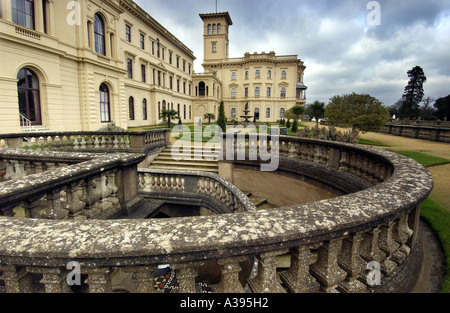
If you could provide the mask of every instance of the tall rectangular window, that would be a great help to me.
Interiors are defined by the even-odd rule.
[[[143,81],[145,84],[146,80],[146,65],[144,64],[141,65],[142,83]]]
[[[35,17],[34,4],[34,0],[11,0],[11,7],[12,21],[17,24],[33,30],[35,29]]]
[[[143,51],[145,48],[145,36],[142,34],[140,34],[140,46]]]
[[[131,42],[131,27],[128,25],[126,25],[126,41]]]
[[[133,77],[133,63],[132,59],[128,58],[127,61],[127,66],[128,78],[132,79]]]

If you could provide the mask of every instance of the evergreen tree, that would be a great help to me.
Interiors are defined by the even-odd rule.
[[[401,118],[418,118],[420,115],[420,103],[424,96],[423,84],[427,81],[427,79],[422,68],[420,66],[416,66],[411,70],[407,72],[408,76],[410,79],[408,84],[405,88],[405,91],[403,97],[403,102],[399,112]]]
[[[298,120],[296,119],[295,118],[292,126],[292,132],[296,133],[298,130]]]
[[[220,103],[219,109],[219,113],[217,121],[218,126],[221,128],[222,132],[226,132],[227,123],[226,121],[225,112],[224,103],[222,100]]]

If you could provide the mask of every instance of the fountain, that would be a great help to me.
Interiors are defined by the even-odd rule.
[[[245,120],[243,124],[243,125],[247,125],[251,123],[249,120],[250,118],[254,117],[248,114],[250,111],[248,107],[248,101],[245,106],[245,108],[244,113],[246,114],[240,117],[245,119]]]

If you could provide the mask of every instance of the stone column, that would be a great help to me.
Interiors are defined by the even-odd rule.
[[[337,258],[342,246],[342,239],[334,239],[323,243],[323,244],[318,251],[318,261],[311,266],[311,273],[319,282],[323,291],[332,293],[337,292],[336,288],[340,282],[344,281],[347,275],[345,271],[338,266]]]
[[[256,257],[258,261],[258,273],[256,277],[248,281],[250,287],[253,293],[286,293],[286,291],[280,284],[277,279],[277,275],[276,270],[278,263],[277,256],[285,254],[288,250],[279,250],[277,251],[266,252],[261,254]]]
[[[39,282],[45,285],[45,293],[71,293],[72,291],[66,280],[67,278],[68,271],[57,268],[27,268],[27,271],[43,275],[43,279]]]
[[[219,259],[217,263],[221,266],[222,272],[222,277],[220,282],[217,288],[216,292],[221,293],[244,293],[244,290],[239,280],[239,274],[243,268],[238,264],[248,259],[245,257],[239,257],[235,258]]]
[[[320,288],[319,284],[314,277],[312,277],[309,270],[310,266],[310,262],[311,256],[310,250],[311,248],[307,246],[301,246],[299,247],[290,249],[291,259],[291,264],[289,270],[281,273],[280,278],[286,285],[291,292],[296,293],[309,293],[318,292]]]
[[[135,284],[136,288],[136,292],[141,293],[154,293],[155,289],[153,284],[154,282],[154,274],[156,270],[157,266],[149,266],[135,267],[127,268],[125,271],[133,274],[133,280]]]
[[[362,283],[358,281],[358,277],[366,270],[366,263],[360,256],[360,248],[362,240],[362,233],[358,233],[354,235],[344,239],[343,241],[341,253],[339,254],[338,261],[339,266],[347,272],[347,276],[345,281],[340,283],[337,289],[342,292],[353,293],[360,293],[366,291],[366,286]]]
[[[174,264],[170,266],[176,271],[176,276],[179,284],[179,288],[178,293],[196,293],[196,286],[195,279],[198,275],[198,268],[203,265],[203,261],[197,262],[192,262],[180,264]]]
[[[94,268],[86,270],[88,277],[87,283],[89,286],[89,293],[113,293],[111,281],[111,272],[109,268]]]

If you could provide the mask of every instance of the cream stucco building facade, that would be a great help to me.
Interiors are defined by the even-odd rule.
[[[228,119],[239,118],[246,102],[250,103],[252,110],[259,108],[261,121],[278,120],[283,111],[296,104],[304,104],[303,83],[304,64],[294,56],[277,57],[273,52],[253,55],[245,54],[244,58],[230,59],[228,55],[228,28],[233,24],[228,13],[200,15],[205,23],[204,38],[205,50],[204,73],[194,73],[194,53],[132,0],[81,0],[75,1],[57,0],[0,0],[0,133],[15,133],[38,127],[54,131],[94,131],[111,122],[122,128],[148,126],[162,123],[160,112],[165,109],[175,109],[184,123],[193,122],[196,116],[201,117],[206,113],[218,114],[219,102],[224,100]],[[258,85],[260,89],[259,97],[253,93]],[[266,116],[266,108],[271,109],[270,116]],[[260,77],[254,76],[259,69]]]

